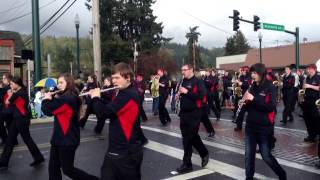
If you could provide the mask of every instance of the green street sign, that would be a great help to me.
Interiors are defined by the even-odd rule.
[[[262,28],[265,29],[270,30],[281,31],[285,31],[285,26],[281,25],[266,23],[262,23]]]

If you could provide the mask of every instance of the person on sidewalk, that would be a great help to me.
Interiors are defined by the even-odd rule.
[[[153,100],[152,103],[152,111],[154,115],[154,116],[158,115],[159,105],[159,78],[161,78],[157,75],[153,75],[151,76],[150,89],[150,93]]]
[[[34,100],[34,105],[37,116],[37,118],[42,118],[44,114],[43,113],[41,110],[42,98],[44,94],[45,91],[44,88],[41,88],[36,92]]]
[[[201,103],[205,92],[205,88],[203,83],[199,79],[195,77],[194,73],[193,66],[189,64],[186,65],[183,65],[181,69],[183,77],[184,77],[183,82],[178,91],[178,95],[180,95],[180,110],[179,114],[180,120],[180,128],[181,130],[183,147],[184,151],[183,162],[181,166],[177,168],[177,173],[185,173],[189,172],[193,170],[191,159],[193,146],[198,152],[202,160],[201,166],[204,167],[208,164],[209,160],[209,153],[202,141],[198,133],[201,120]]]
[[[89,174],[75,167],[74,166],[75,154],[78,147],[80,143],[80,129],[78,125],[81,102],[80,98],[78,97],[79,93],[75,86],[74,80],[70,74],[63,74],[58,77],[58,88],[61,92],[55,95],[51,92],[45,93],[45,95],[42,104],[42,110],[46,116],[54,116],[54,124],[52,137],[50,142],[51,144],[50,153],[49,168],[49,180],[62,180],[61,168],[63,173],[72,179],[77,180],[98,180],[99,178],[95,176]]]
[[[39,149],[31,137],[29,128],[30,124],[31,114],[31,109],[29,105],[29,100],[27,90],[24,85],[21,78],[13,77],[10,83],[10,86],[13,93],[9,93],[8,97],[5,103],[10,106],[9,107],[12,113],[12,121],[8,133],[8,137],[2,153],[0,159],[0,169],[7,169],[8,167],[9,161],[12,154],[16,139],[18,134],[20,134],[23,140],[27,146],[34,160],[29,166],[36,166],[44,162],[44,158]]]
[[[255,171],[255,163],[256,147],[258,144],[262,158],[267,164],[278,176],[280,180],[286,180],[286,173],[271,153],[271,143],[273,135],[275,115],[276,98],[276,94],[275,89],[270,81],[266,80],[266,70],[265,65],[261,63],[258,63],[251,66],[250,70],[252,78],[254,82],[248,91],[244,93],[242,100],[241,100],[244,105],[248,113],[246,121],[245,134],[245,172],[247,180],[253,180],[254,175]]]
[[[144,120],[144,122],[148,120],[148,119],[144,110],[143,106],[144,98],[146,87],[144,83],[142,74],[138,74],[136,77],[136,79],[133,83],[134,87],[136,88],[141,101],[140,104],[141,109],[140,110],[140,116],[142,120],[143,122]]]

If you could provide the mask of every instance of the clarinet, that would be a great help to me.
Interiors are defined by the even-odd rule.
[[[178,114],[180,109],[180,94],[178,93],[177,94],[176,97],[177,95],[176,106],[176,114]],[[179,83],[179,84],[176,88],[176,92],[178,92],[179,89],[182,85],[183,81],[183,77],[184,79],[183,75],[182,78],[180,82]]]
[[[239,114],[241,111],[244,105],[246,104],[244,99],[242,98],[243,99],[239,100],[238,104],[238,108],[236,112],[236,120],[238,118]],[[251,86],[252,85],[250,85],[247,91],[248,92],[250,92]]]

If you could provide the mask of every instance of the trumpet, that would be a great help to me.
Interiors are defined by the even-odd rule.
[[[320,111],[320,99],[319,99],[315,101],[315,104]]]
[[[117,86],[114,87],[103,89],[99,92],[101,93],[113,90],[121,88]],[[87,93],[82,93],[78,96],[80,97],[88,95],[90,95],[90,92],[85,92]]]
[[[277,80],[276,80],[272,82],[274,86],[279,86],[280,84],[281,83]]]

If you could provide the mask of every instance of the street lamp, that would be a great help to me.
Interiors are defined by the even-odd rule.
[[[260,59],[260,63],[262,63],[262,47],[261,49],[262,37],[263,37],[260,31],[258,35],[259,41],[259,45]]]
[[[80,21],[79,16],[77,13],[74,20],[75,23],[77,40],[77,49],[76,53],[77,53],[76,57],[77,63],[77,75],[79,78],[80,72],[80,52],[79,37],[79,31]]]

